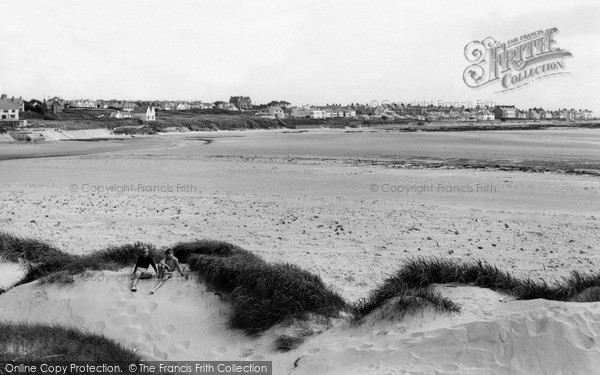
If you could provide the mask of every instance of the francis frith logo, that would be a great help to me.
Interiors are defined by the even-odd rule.
[[[469,87],[478,88],[496,82],[501,86],[499,92],[511,90],[525,86],[538,79],[568,73],[565,69],[565,58],[573,55],[570,52],[557,47],[554,37],[558,31],[557,27],[533,31],[502,43],[491,37],[486,38],[481,41],[473,41],[466,46],[464,53],[467,60],[472,63],[463,73],[463,80]]]

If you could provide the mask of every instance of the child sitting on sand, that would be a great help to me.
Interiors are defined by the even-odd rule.
[[[149,255],[149,250],[147,246],[143,246],[140,252],[140,255],[137,259],[135,266],[133,270],[133,283],[130,291],[137,291],[136,285],[140,279],[147,279],[152,277],[152,273],[148,272],[148,267],[151,266],[157,274],[158,272],[156,265],[153,259]]]
[[[159,272],[158,273],[159,277],[159,281],[155,287],[151,292],[153,295],[159,287],[160,288],[164,283],[166,281],[172,277],[175,270],[179,272],[181,276],[185,276],[184,275],[182,268],[178,260],[174,255],[172,249],[165,250],[165,259],[161,260],[158,265]]]

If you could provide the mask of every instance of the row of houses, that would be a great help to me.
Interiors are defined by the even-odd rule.
[[[525,110],[521,110],[512,105],[503,105],[499,106],[482,108],[468,108],[464,109],[444,107],[421,107],[403,108],[401,109],[381,106],[369,111],[365,111],[369,114],[362,114],[358,117],[365,119],[380,119],[384,118],[393,119],[411,119],[431,121],[491,121],[498,120],[503,121],[526,120],[563,120],[572,121],[589,120],[593,118],[593,111],[585,110],[565,109],[552,111],[536,108]]]
[[[347,106],[337,105],[295,107],[285,101],[274,101],[266,105],[254,105],[249,96],[231,96],[229,101],[204,102],[200,101],[151,101],[137,102],[117,100],[101,100],[79,99],[67,101],[55,96],[42,102],[34,100],[27,103],[41,106],[45,113],[57,114],[63,112],[68,108],[93,109],[114,109],[110,116],[117,118],[139,118],[145,121],[155,121],[156,110],[175,111],[198,109],[203,110],[217,109],[231,111],[244,111],[261,116],[276,118],[284,118],[288,117],[317,119],[344,118],[407,120],[432,121],[460,121],[565,120],[572,121],[589,120],[593,118],[592,112],[588,110],[563,109],[557,110],[545,110],[541,108],[533,108],[526,110],[521,110],[512,105],[502,105],[491,107],[461,108],[438,106],[405,105],[393,103],[374,107],[369,105],[352,104]],[[18,120],[18,112],[24,110],[24,101],[2,95],[0,102],[0,117],[3,121]]]
[[[228,102],[224,101],[207,102],[197,101],[156,101],[132,102],[112,100],[107,101],[101,100],[80,99],[64,102],[64,108],[83,109],[89,109],[93,108],[100,109],[107,109],[126,110],[137,105],[144,106],[153,106],[156,110],[175,111],[180,111],[197,109],[204,110],[217,109],[231,111],[249,111],[254,110],[263,114],[267,106],[258,106],[253,104],[251,98],[247,96],[231,96]],[[287,102],[273,102],[271,103],[279,104],[286,109],[292,105]]]
[[[215,103],[207,103],[199,101],[157,101],[137,102],[137,104],[129,101],[109,100],[100,100],[80,99],[68,101],[64,101],[57,98],[48,99],[48,101],[58,100],[63,105],[62,109],[63,111],[68,108],[73,109],[106,109],[127,110],[135,108],[137,106],[151,106],[159,110],[165,110],[172,111],[179,110],[202,109],[211,109],[215,108]]]
[[[563,109],[551,111],[540,108],[536,108],[525,110],[520,110],[511,105],[509,106],[496,106],[494,109],[495,118],[502,120],[524,120],[522,119],[531,120],[564,120],[571,121],[590,120],[594,117],[592,111],[588,110]]]
[[[299,108],[293,108],[290,113],[290,117],[305,118],[319,119],[334,118],[341,118],[345,117],[352,118],[357,118],[357,112],[355,109],[348,107],[301,107]]]

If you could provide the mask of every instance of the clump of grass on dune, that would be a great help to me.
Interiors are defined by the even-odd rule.
[[[496,267],[481,261],[461,261],[431,257],[432,258],[418,258],[407,260],[397,272],[366,298],[361,299],[353,305],[353,320],[357,321],[384,305],[393,300],[396,317],[401,319],[407,313],[415,312],[430,307],[440,312],[459,312],[459,306],[431,289],[432,284],[461,284],[487,288],[500,292],[506,293],[520,300],[541,299],[563,301],[586,302],[600,301],[600,274],[583,274],[576,271],[572,272],[570,277],[564,278],[560,281],[556,280],[551,284],[544,280],[535,281],[530,278],[518,278],[508,272],[500,270]]]
[[[435,258],[418,258],[406,262],[404,266],[399,270],[396,276],[403,281],[412,286],[424,287],[433,284],[442,284],[453,283],[464,284],[487,288],[508,294],[522,300],[541,298],[551,300],[567,300],[578,292],[576,286],[579,282],[566,279],[562,283],[556,282],[552,285],[543,280],[535,281],[530,278],[518,278],[507,272],[500,270],[495,266],[479,261],[459,261]]]
[[[267,264],[262,267],[252,267],[247,269],[238,277],[239,283],[232,292],[234,313],[231,318],[230,323],[233,328],[241,328],[249,334],[257,334],[266,330],[276,324],[296,319],[301,320],[308,319],[311,314],[323,317],[337,317],[340,311],[346,308],[346,302],[336,293],[326,287],[320,277],[291,264]]]
[[[233,255],[243,255],[256,260],[261,259],[258,256],[238,246],[226,242],[206,239],[202,239],[191,242],[179,243],[172,247],[175,257],[177,257],[179,261],[187,263],[190,256],[196,254],[216,256],[225,257],[229,257]]]
[[[576,271],[572,272],[570,277],[550,283],[544,280],[537,281],[530,278],[518,278],[508,272],[500,270],[496,267],[481,261],[460,261],[436,258],[419,258],[406,261],[394,277],[413,288],[427,287],[433,284],[442,284],[455,283],[482,287],[509,294],[520,300],[541,299],[567,301],[573,298],[578,294],[589,288],[600,286],[600,274],[583,274]]]
[[[3,232],[0,232],[0,257],[12,262],[17,262],[21,258],[25,259],[31,262],[38,262],[49,258],[62,256],[64,253],[55,247],[37,239],[27,239]]]
[[[297,348],[306,341],[306,337],[298,336],[299,337],[287,335],[281,335],[276,338],[274,343],[275,349],[282,352],[287,352],[293,350]]]
[[[372,291],[368,297],[359,299],[353,306],[352,312],[353,321],[358,321],[375,310],[380,308],[386,305],[386,311],[382,312],[382,318],[397,319],[402,320],[405,316],[430,308],[439,313],[456,313],[460,312],[460,307],[449,299],[436,292],[430,287],[412,287],[395,277],[387,279],[379,288]]]
[[[0,361],[65,361],[108,361],[139,362],[141,357],[119,344],[99,335],[80,331],[75,329],[41,324],[30,325],[22,323],[13,324],[0,321]]]
[[[252,269],[261,269],[267,265],[261,260],[257,260],[242,254],[234,254],[228,257],[205,255],[196,255],[190,256],[189,260],[190,269],[197,271],[205,282],[212,287],[220,291],[227,293],[232,293],[237,286],[240,285],[240,279],[242,275]]]
[[[445,284],[450,283],[469,284],[501,291],[514,290],[522,286],[523,282],[517,279],[506,271],[501,271],[496,267],[480,261],[467,262],[447,259],[435,258],[419,258],[407,260],[396,274],[395,277],[405,283],[409,286],[418,288],[427,287],[433,284]]]
[[[598,286],[594,286],[585,289],[569,299],[569,301],[576,302],[596,302],[600,301],[600,287]]]
[[[320,277],[291,264],[269,264],[258,256],[239,247],[230,244],[213,241],[198,241],[190,243],[177,245],[172,249],[179,259],[187,260],[191,269],[198,272],[205,282],[220,291],[231,294],[233,313],[230,320],[231,327],[244,330],[249,335],[259,334],[277,324],[295,319],[306,319],[312,314],[327,318],[337,317],[340,311],[347,307],[347,303],[336,293],[325,286]]]
[[[0,256],[5,259],[16,262],[21,258],[27,262],[27,274],[16,284],[19,285],[41,279],[47,282],[69,282],[73,275],[89,270],[114,270],[134,263],[142,247],[147,246],[150,250],[150,255],[156,258],[158,254],[157,249],[152,245],[139,242],[110,248],[86,255],[77,255],[66,253],[42,241],[35,239],[25,239],[9,234],[0,232]]]
[[[238,278],[243,275],[245,270],[258,267],[261,268],[267,265],[260,257],[235,245],[225,242],[210,240],[197,240],[197,241],[186,243],[179,243],[171,248],[180,262],[189,263],[191,269],[198,272],[206,283],[219,290],[226,293],[232,293],[235,287],[240,284]]]

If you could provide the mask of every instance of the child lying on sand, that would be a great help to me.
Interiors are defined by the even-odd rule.
[[[164,282],[171,278],[175,269],[179,272],[181,276],[184,276],[181,266],[178,260],[174,255],[172,250],[169,249],[165,251],[165,259],[161,260],[158,266],[159,271],[158,273],[159,277],[159,281],[155,287],[150,293],[153,294],[164,284]]]
[[[133,283],[130,291],[137,291],[136,285],[140,279],[147,279],[152,277],[152,273],[148,272],[148,267],[151,265],[157,274],[158,272],[156,265],[153,259],[149,255],[149,250],[145,245],[141,251],[133,270]]]

